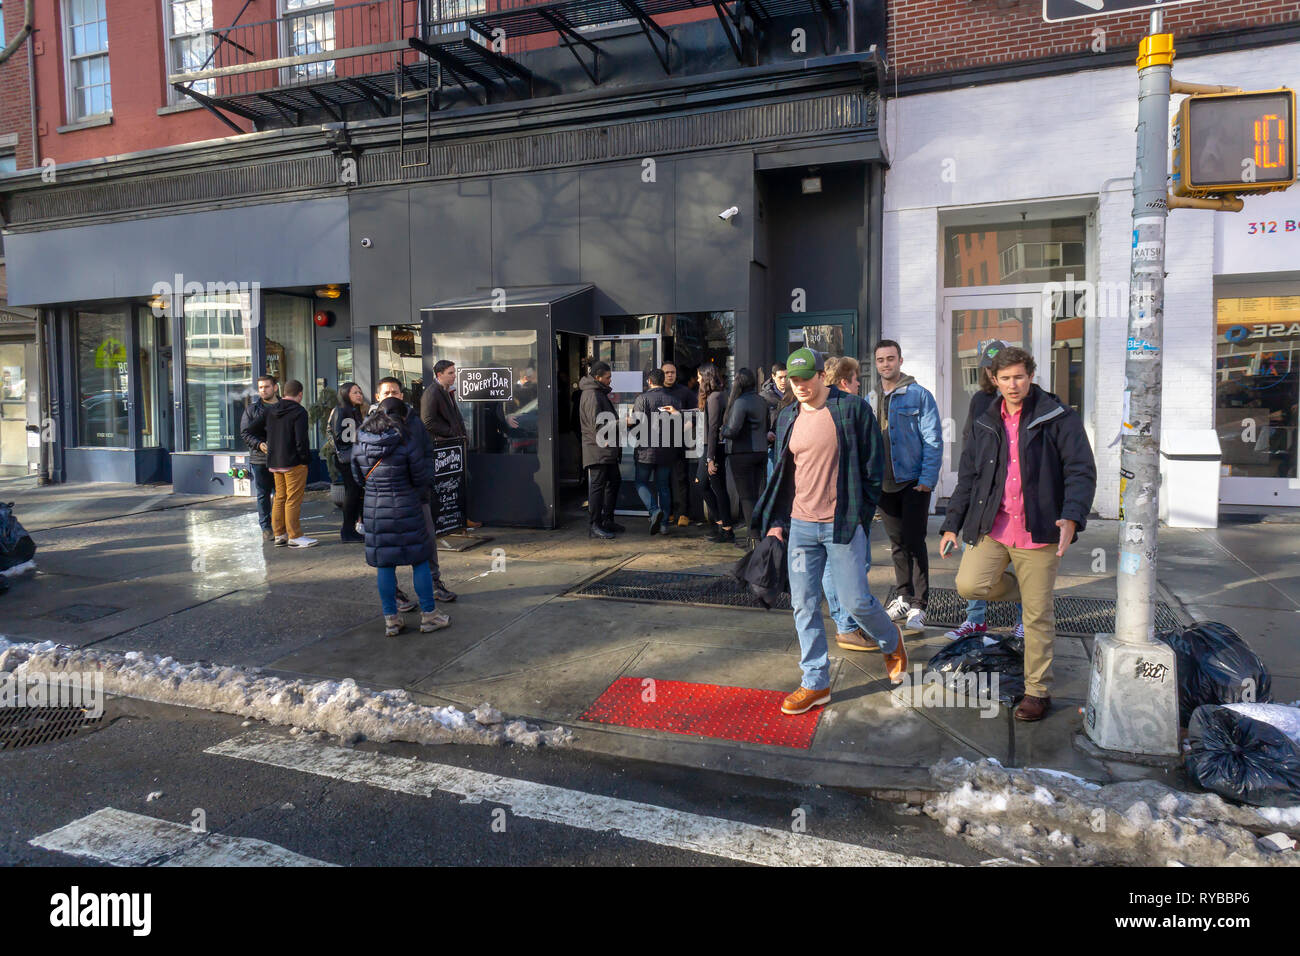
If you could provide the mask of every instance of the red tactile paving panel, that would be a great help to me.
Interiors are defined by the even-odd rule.
[[[618,678],[581,716],[581,720],[682,734],[805,749],[810,748],[823,708],[819,707],[800,715],[788,716],[781,713],[780,706],[787,692],[634,677]]]

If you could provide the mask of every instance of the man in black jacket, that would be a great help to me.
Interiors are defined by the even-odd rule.
[[[1022,606],[1025,641],[1025,695],[1014,713],[1017,720],[1041,720],[1050,705],[1051,670],[1055,632],[1053,602],[1058,563],[1085,525],[1095,493],[1096,477],[1094,457],[1078,413],[1032,382],[1036,363],[1026,350],[1010,347],[994,355],[990,369],[1001,394],[974,423],[962,452],[957,485],[949,500],[941,544],[941,557],[958,545],[958,534],[968,545],[957,574],[957,591],[968,600],[1019,601]],[[1005,573],[1009,563],[1014,567],[1015,576]]]
[[[300,512],[307,479],[310,450],[308,436],[308,413],[302,405],[303,385],[296,379],[285,383],[282,399],[271,408],[266,417],[267,447],[267,465],[275,480],[275,494],[272,507],[272,523],[276,546],[307,548],[317,544],[316,539],[303,535],[300,524]]]
[[[590,522],[589,535],[594,538],[613,539],[615,530],[614,513],[621,482],[620,466],[621,454],[617,414],[609,397],[611,393],[612,369],[608,363],[597,361],[580,381],[579,419],[583,466],[587,474]]]
[[[271,522],[271,511],[274,492],[274,480],[266,464],[266,412],[278,401],[278,387],[276,379],[268,374],[257,378],[258,397],[246,407],[241,418],[241,437],[249,450],[249,459],[256,496],[259,523],[264,541],[274,538]]]
[[[682,423],[683,445],[675,451],[671,465],[671,485],[673,502],[669,517],[668,524],[676,524],[681,527],[689,527],[690,517],[689,487],[687,476],[686,448],[691,440],[686,432],[693,427],[697,416],[687,414]],[[684,413],[696,409],[697,396],[682,380],[677,366],[673,361],[665,361],[661,367],[664,378],[664,390],[677,401],[679,407]]]
[[[456,375],[456,368],[453,362],[444,359],[437,362],[434,367],[434,381],[421,397],[420,417],[431,437],[435,439],[462,438],[467,436],[466,428],[453,392]]]

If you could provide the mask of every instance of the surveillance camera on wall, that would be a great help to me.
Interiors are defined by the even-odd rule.
[[[728,222],[740,212],[739,207],[737,206],[732,206],[719,213],[719,218]]]
[[[369,248],[373,245],[372,240],[368,237],[363,237],[361,240],[361,244],[363,248]]]

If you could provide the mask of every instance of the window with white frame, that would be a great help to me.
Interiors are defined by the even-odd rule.
[[[168,71],[169,75],[196,72],[211,66],[213,17],[211,0],[164,0],[164,15],[168,36]],[[214,80],[210,78],[192,82],[191,87],[200,94],[211,95],[214,91]],[[184,95],[169,86],[169,102],[178,103],[185,99]]]
[[[464,31],[468,28],[463,19],[457,22],[452,19],[475,15],[482,15],[486,10],[486,0],[428,0],[429,19],[435,24],[432,32],[441,34]]]
[[[107,31],[106,0],[64,0],[65,37],[64,41],[69,118],[73,121],[85,119],[112,112],[112,106]]]
[[[286,56],[295,57],[335,50],[335,21],[333,0],[280,0],[282,15],[282,45]],[[334,71],[334,60],[329,59],[296,64],[282,69],[282,83],[293,83],[331,76]]]
[[[6,44],[6,37],[4,19],[3,0],[0,0],[0,48],[3,48]]]

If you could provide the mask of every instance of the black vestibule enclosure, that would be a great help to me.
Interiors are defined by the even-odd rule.
[[[468,434],[468,516],[483,522],[552,529],[557,525],[558,470],[557,443],[561,417],[570,415],[570,388],[577,385],[557,364],[557,341],[597,333],[592,285],[499,288],[467,297],[447,300],[421,309],[425,382],[433,382],[433,364],[446,358],[457,366],[457,391]]]

